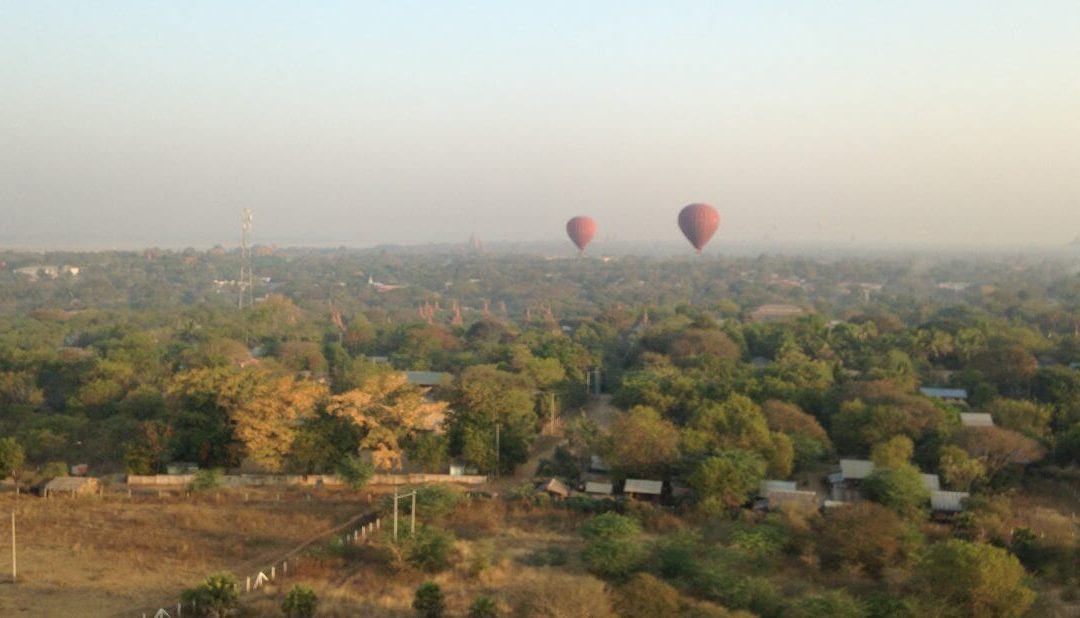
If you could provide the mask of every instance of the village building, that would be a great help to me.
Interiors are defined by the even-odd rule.
[[[995,424],[991,415],[987,413],[961,413],[960,415],[961,425],[965,427],[994,427]]]
[[[662,493],[663,482],[658,480],[626,479],[624,486],[623,493],[633,499],[658,500]]]

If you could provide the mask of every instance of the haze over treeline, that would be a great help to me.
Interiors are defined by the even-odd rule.
[[[1029,3],[775,4],[692,2],[660,5],[605,3],[322,3],[318,4],[202,3],[147,8],[144,4],[9,3],[0,9],[0,243],[7,246],[87,248],[235,244],[240,208],[254,208],[258,242],[283,245],[357,246],[459,241],[474,233],[488,241],[555,240],[569,216],[590,213],[600,225],[597,241],[679,240],[674,217],[683,204],[702,200],[718,206],[724,219],[713,249],[744,242],[877,245],[1062,246],[1080,233],[1080,137],[1079,4],[1063,1]]]

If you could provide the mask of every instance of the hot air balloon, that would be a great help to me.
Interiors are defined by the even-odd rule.
[[[678,222],[680,229],[699,254],[717,230],[720,220],[720,216],[717,210],[711,206],[703,203],[694,203],[683,208],[678,215]]]
[[[567,233],[572,241],[578,248],[580,253],[584,254],[585,249],[595,235],[596,231],[596,223],[591,217],[585,216],[577,216],[569,220],[566,225]]]

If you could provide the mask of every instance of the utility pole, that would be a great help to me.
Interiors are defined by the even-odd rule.
[[[496,480],[499,476],[500,468],[500,430],[501,424],[496,422],[495,433],[495,455],[496,459],[495,474]]]
[[[15,511],[11,511],[11,527],[12,549],[12,583],[15,583],[17,579],[17,570],[16,547],[16,516]]]
[[[550,409],[550,434],[555,435],[556,416],[555,399],[554,392],[549,393]]]
[[[415,490],[408,494],[399,495],[396,490],[394,495],[393,536],[395,543],[398,539],[398,503],[399,499],[407,498],[411,497],[412,503],[410,530],[410,535],[415,535],[416,507],[417,492]]]

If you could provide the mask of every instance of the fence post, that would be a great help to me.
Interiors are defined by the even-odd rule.
[[[271,570],[270,580],[275,580],[276,578],[276,567],[272,565]]]
[[[246,579],[246,587],[245,592],[250,592],[251,588],[251,579],[249,575]]]

